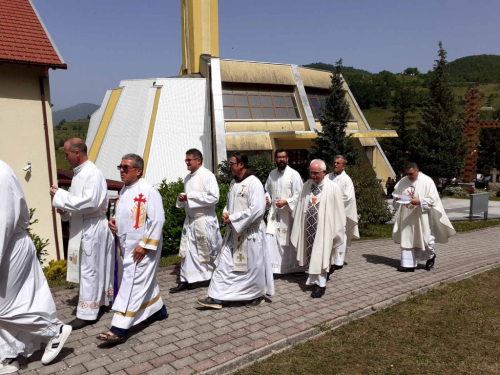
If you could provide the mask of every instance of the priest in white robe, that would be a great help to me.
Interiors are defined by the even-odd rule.
[[[47,364],[54,360],[72,331],[71,326],[63,324],[58,318],[55,304],[45,277],[36,255],[36,250],[33,242],[27,232],[30,219],[30,213],[19,181],[10,167],[4,162],[0,160],[0,198],[2,205],[0,212],[0,374],[15,373],[19,368],[17,356],[29,357],[40,348],[43,343],[48,343],[42,359],[42,364]]]
[[[402,178],[396,185],[393,193],[394,205],[397,209],[393,231],[393,240],[401,246],[401,265],[397,270],[401,272],[414,272],[420,260],[426,260],[425,269],[429,271],[434,267],[436,258],[435,243],[447,243],[449,238],[456,233],[443,207],[435,184],[431,178],[420,171],[416,163],[410,163],[406,169],[406,177]]]
[[[296,247],[299,264],[306,267],[309,275],[305,285],[316,285],[311,295],[312,298],[320,298],[325,294],[327,278],[335,248],[341,246],[344,240],[346,218],[344,205],[340,188],[328,178],[326,178],[327,172],[325,163],[321,160],[313,160],[310,165],[310,179],[304,184],[294,211],[294,223],[291,236],[291,242]]]
[[[293,224],[293,220],[292,215],[298,196],[303,185],[302,179],[297,171],[288,166],[288,154],[286,150],[279,149],[275,151],[275,161],[277,168],[272,170],[265,184],[266,200],[269,210],[266,234],[266,242],[273,272],[275,274],[284,274],[296,272],[303,272],[304,268],[298,266],[295,248],[290,242],[290,235]]]
[[[263,218],[265,211],[265,198],[264,189],[259,179],[255,177],[253,169],[248,167],[248,157],[245,153],[235,152],[230,159],[230,168],[235,177],[231,182],[226,205],[222,218],[227,227],[221,250],[216,261],[216,267],[208,291],[208,297],[197,302],[202,306],[215,309],[222,309],[222,301],[248,301],[246,307],[255,308],[265,303],[265,295],[274,295],[274,284],[270,261],[267,253]]]
[[[191,149],[186,152],[185,162],[190,173],[184,178],[184,192],[178,196],[176,207],[185,209],[186,215],[181,239],[179,255],[182,259],[180,270],[180,283],[175,287],[170,289],[170,293],[177,293],[186,289],[190,289],[193,283],[210,280],[214,269],[214,261],[222,244],[222,238],[220,232],[219,223],[216,215],[215,206],[219,199],[219,189],[215,175],[203,166],[203,155],[198,149]]]
[[[356,199],[354,186],[352,180],[345,171],[347,164],[345,158],[341,155],[335,155],[334,162],[333,172],[328,175],[329,179],[338,185],[341,189],[342,193],[346,216],[346,227],[343,244],[334,250],[334,254],[330,273],[343,268],[344,263],[347,252],[347,247],[350,246],[352,239],[359,239],[358,218],[356,203]]]
[[[70,221],[70,237],[68,247],[68,262],[67,281],[79,283],[79,299],[77,307],[76,319],[68,323],[75,329],[80,329],[97,321],[100,306],[109,306],[113,299],[114,263],[115,257],[113,236],[108,227],[108,221],[106,215],[108,203],[106,179],[101,171],[87,158],[87,147],[81,139],[73,138],[65,142],[64,147],[66,158],[73,168],[74,174],[69,192],[53,186],[50,191],[53,198],[53,205],[62,216],[63,221]]]
[[[112,308],[115,312],[112,321],[110,331],[100,334],[97,338],[112,345],[126,341],[130,327],[146,320],[149,324],[157,320],[163,320],[168,317],[167,310],[161,297],[156,277],[162,250],[162,231],[165,218],[162,198],[156,188],[141,178],[144,170],[144,163],[142,158],[135,154],[128,154],[123,157],[119,166],[121,178],[125,185],[120,192],[115,209],[115,217],[109,221],[109,226],[112,232],[116,234],[121,255],[123,259],[123,274],[118,294]]]

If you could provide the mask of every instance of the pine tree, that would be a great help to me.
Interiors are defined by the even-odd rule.
[[[322,114],[319,116],[322,127],[322,131],[317,131],[317,136],[314,140],[315,145],[309,150],[309,159],[323,159],[328,166],[333,166],[334,156],[340,154],[344,156],[349,165],[358,165],[360,161],[359,151],[355,148],[351,135],[347,137],[345,132],[350,115],[349,104],[346,99],[346,91],[343,86],[343,79],[341,74],[342,64],[342,58],[335,65],[336,72],[332,74],[330,92],[325,101]]]
[[[410,161],[410,147],[412,143],[412,138],[414,134],[416,103],[415,89],[405,86],[404,83],[396,90],[392,99],[393,114],[385,124],[395,129],[398,135],[398,138],[384,138],[383,145],[386,154],[397,175],[404,174],[407,165]]]
[[[418,122],[414,138],[412,142],[411,153],[412,161],[416,162],[424,173],[434,178],[443,177],[456,177],[460,175],[465,163],[466,145],[462,122],[456,118],[456,103],[449,82],[448,63],[446,59],[447,54],[439,41],[439,60],[435,61],[432,78],[429,87],[429,95],[422,109],[422,120]]]

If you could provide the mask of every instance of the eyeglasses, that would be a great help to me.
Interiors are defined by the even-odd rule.
[[[335,162],[332,164],[336,165],[340,165],[344,163],[340,162]]]
[[[131,167],[127,165],[118,165],[117,168],[118,171],[122,170],[126,173],[130,170],[135,169],[139,169],[136,167]]]
[[[193,158],[191,159],[185,159],[185,162],[190,162],[194,160],[200,160],[200,158]]]
[[[229,166],[237,165],[238,164],[243,162],[238,162],[232,163],[234,162],[229,162]]]
[[[278,160],[281,159],[285,159],[288,157],[286,156],[279,156],[274,159]]]
[[[406,175],[411,176],[413,176],[415,172],[411,173],[406,173]]]

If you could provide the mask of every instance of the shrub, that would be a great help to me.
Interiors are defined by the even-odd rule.
[[[358,216],[358,224],[361,229],[369,224],[382,224],[392,219],[394,212],[389,206],[383,197],[383,191],[379,183],[373,170],[368,166],[355,166],[347,168],[346,172],[351,178],[353,182],[355,190]]]
[[[185,190],[181,179],[176,180],[178,181],[167,183],[165,179],[159,187],[159,191],[162,197],[165,214],[165,221],[163,229],[163,243],[162,256],[174,255],[178,253],[179,247],[185,215],[184,210],[176,207],[176,201],[179,194]]]
[[[249,161],[249,167],[253,167],[255,170],[255,175],[261,182],[264,185],[271,171],[276,167],[274,163],[268,155],[260,155],[262,156],[256,157]],[[229,185],[233,177],[230,169],[228,160],[223,160],[218,166],[219,173],[218,180],[219,184],[225,184]]]
[[[496,192],[496,197],[500,197],[500,190]]]
[[[62,260],[54,261],[56,260],[51,260],[48,266],[44,267],[43,270],[45,276],[47,280],[52,281],[65,278],[67,273],[67,262],[66,260]]]
[[[466,190],[459,186],[449,186],[445,188],[442,193],[443,196],[468,196],[469,194]]]
[[[32,220],[36,209],[30,209],[30,219],[28,229],[27,227],[27,232],[34,244],[36,249],[36,255],[40,263],[43,263],[44,257],[48,255],[48,251],[45,249],[49,244],[49,239],[43,239],[34,233],[30,227],[34,224],[38,223],[38,219]]]

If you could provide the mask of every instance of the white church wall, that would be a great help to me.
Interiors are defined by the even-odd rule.
[[[95,139],[98,130],[102,120],[112,92],[112,90],[107,90],[101,105],[99,109],[98,109],[92,114],[90,119],[88,133],[87,131],[86,144],[89,150],[90,150]]]
[[[151,183],[158,184],[164,179],[170,182],[184,177],[187,173],[185,162],[185,151],[191,148],[197,148],[204,154],[204,166],[212,171],[212,142],[211,125],[207,94],[207,80],[195,78],[156,79],[156,85],[162,87],[152,141],[150,154],[145,179]]]
[[[114,111],[103,141],[96,159],[96,164],[108,179],[120,180],[119,171],[115,168],[120,162],[123,155],[129,153],[135,153],[142,156],[144,145],[140,145],[141,134],[148,131],[148,122],[144,120],[148,106],[149,92],[154,83],[155,79],[146,79],[142,80],[125,80],[120,83],[122,90],[121,94]]]

